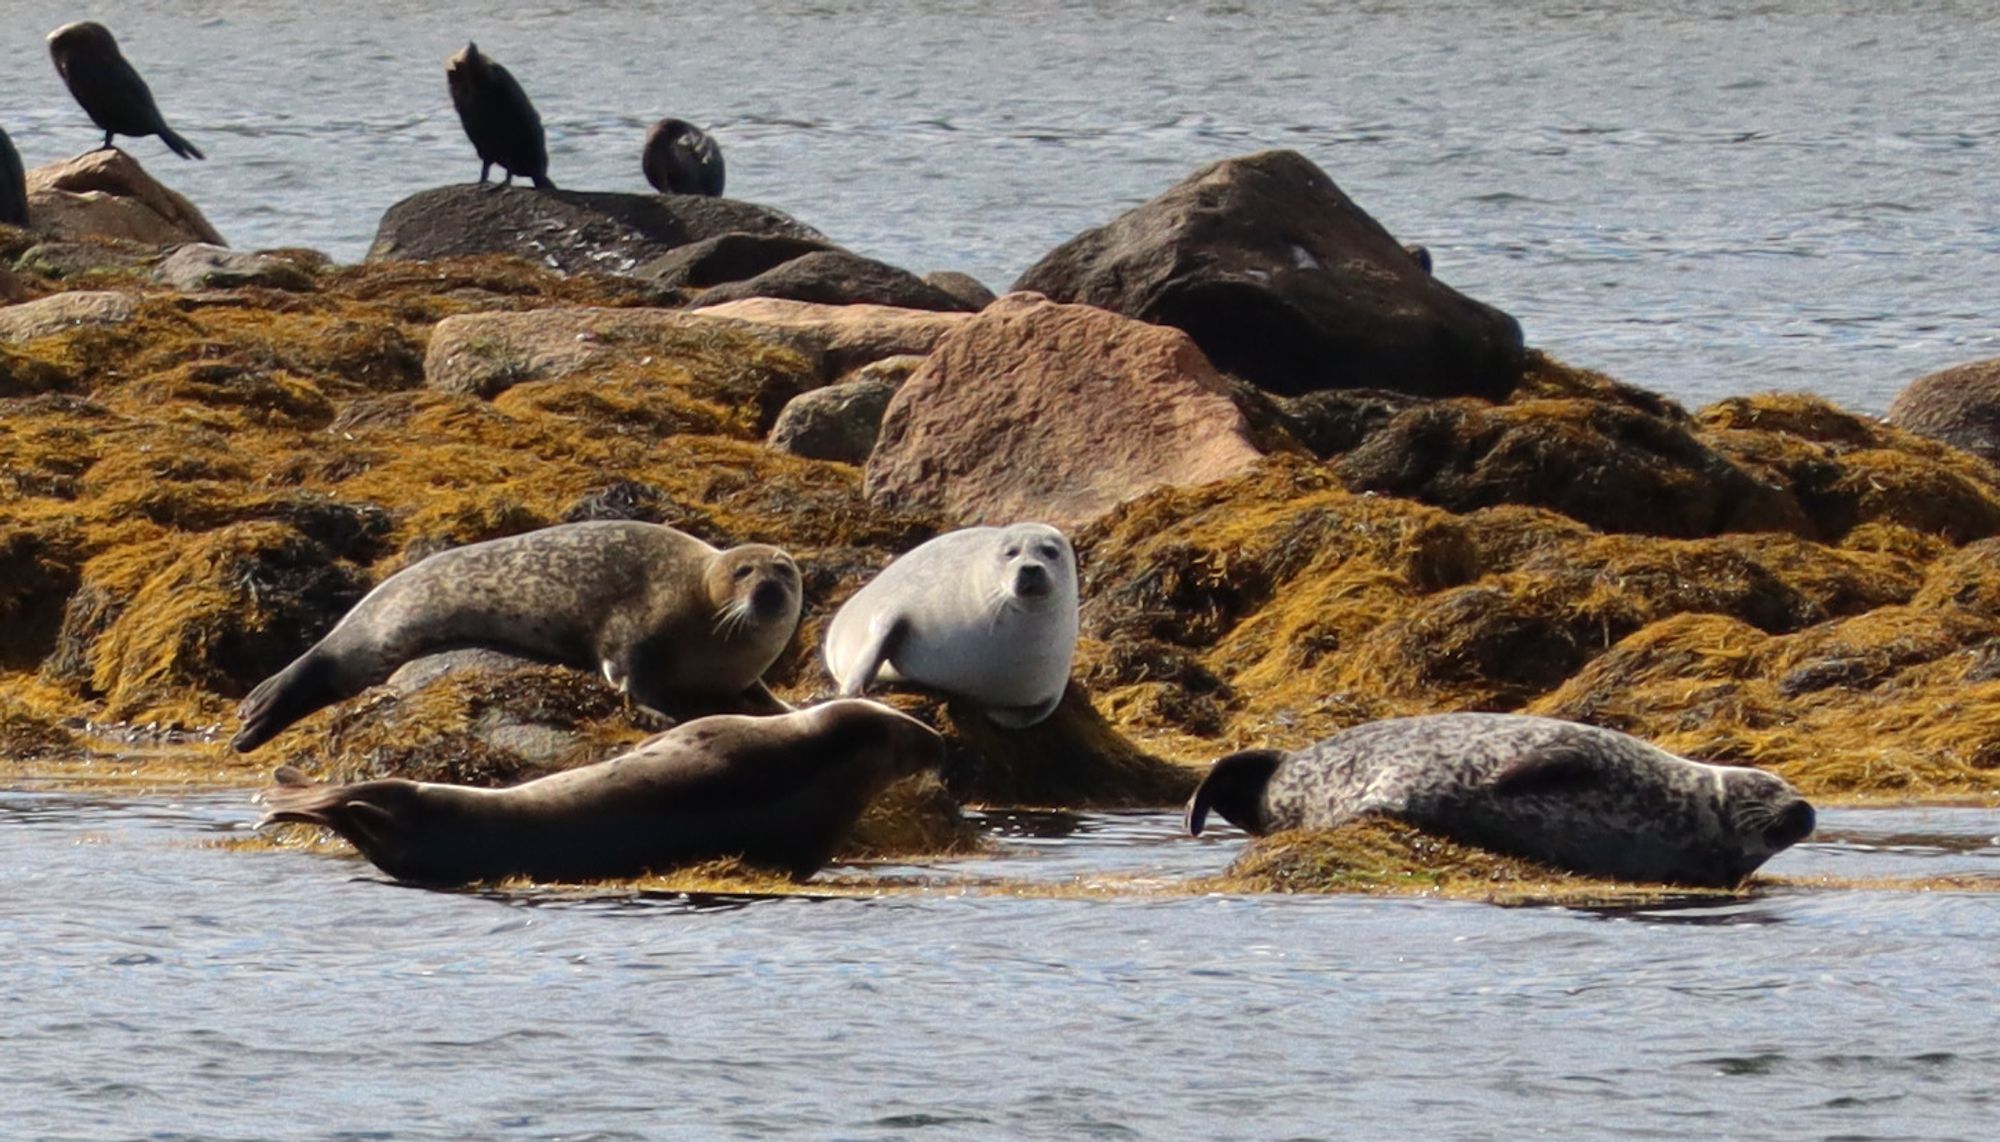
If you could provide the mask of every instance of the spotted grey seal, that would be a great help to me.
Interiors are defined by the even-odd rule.
[[[540,116],[515,78],[504,66],[480,53],[475,43],[469,42],[466,47],[446,60],[447,84],[460,121],[482,163],[479,184],[488,184],[491,167],[498,163],[506,174],[500,187],[508,187],[516,175],[530,178],[538,189],[555,189],[555,185],[547,176],[548,160],[544,130]]]
[[[629,521],[593,521],[562,525],[440,552],[395,573],[370,592],[316,645],[252,691],[238,707],[242,725],[232,744],[239,752],[253,749],[301,717],[387,678],[400,664],[426,652],[485,645],[601,672],[612,685],[646,706],[669,712],[676,696],[726,696],[745,692],[775,707],[759,678],[785,647],[797,625],[801,598],[800,576],[791,558],[779,548],[754,543],[722,551],[665,525]]]
[[[19,156],[4,129],[0,129],[0,223],[24,227],[28,225],[27,203],[24,172]]]
[[[277,785],[261,794],[269,810],[258,825],[292,820],[328,827],[353,843],[369,861],[399,880],[449,885],[518,876],[551,882],[623,877],[731,855],[805,880],[824,864],[874,796],[893,781],[941,763],[943,739],[923,723],[870,700],[838,700],[780,716],[714,715],[685,723],[614,758],[499,790],[389,778],[346,785],[315,785],[290,765],[277,770]]]
[[[1369,814],[1390,817],[1448,838],[1591,875],[1700,886],[1729,887],[1814,829],[1814,810],[1783,779],[1755,769],[1710,765],[1677,757],[1634,737],[1598,727],[1527,715],[1459,713],[1392,719],[1356,726],[1297,753],[1251,749],[1218,760],[1186,806],[1186,828],[1199,836],[1210,808],[1253,835],[1300,827],[1329,828]]]
[[[722,196],[726,169],[719,146],[713,138],[696,126],[676,118],[663,118],[648,130],[642,155],[642,169],[649,184],[662,193]]]
[[[205,160],[205,154],[167,125],[146,82],[123,56],[111,32],[101,24],[91,21],[69,23],[48,34],[47,41],[55,66],[76,101],[105,134],[102,149],[112,148],[114,135],[140,136],[157,135],[175,154],[187,159]]]
[[[896,559],[841,606],[829,625],[824,646],[824,661],[844,696],[860,695],[877,679],[907,681],[971,699],[983,706],[992,722],[1012,729],[1032,725],[1053,714],[1066,688],[1078,634],[1078,593],[1074,555],[1064,534],[1045,523],[1020,523],[1005,527],[970,527],[938,536]]]

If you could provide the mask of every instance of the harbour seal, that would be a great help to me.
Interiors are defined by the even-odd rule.
[[[482,163],[479,184],[488,184],[491,167],[498,163],[506,174],[500,186],[508,187],[516,175],[529,178],[538,189],[555,189],[555,185],[547,176],[548,160],[544,130],[539,114],[509,70],[478,51],[476,43],[468,42],[466,47],[446,60],[447,83],[457,114]]]
[[[1526,715],[1456,713],[1385,720],[1354,727],[1301,751],[1250,750],[1219,759],[1186,806],[1187,831],[1199,836],[1210,809],[1257,836],[1289,828],[1329,828],[1366,815],[1386,816],[1449,838],[1588,875],[1699,886],[1732,887],[1776,853],[1811,834],[1815,811],[1781,778],[1755,769],[1710,765],[1677,757],[1629,735],[1582,724]]]
[[[205,160],[205,154],[166,124],[145,81],[123,56],[111,32],[103,25],[90,20],[63,25],[46,37],[55,66],[76,101],[105,134],[101,149],[113,148],[113,135],[141,136],[157,135],[173,152],[185,159]]]
[[[18,153],[4,129],[0,129],[0,223],[23,227],[29,224],[24,172]]]
[[[431,884],[457,884],[519,876],[547,882],[632,876],[731,855],[805,879],[821,868],[874,796],[891,782],[942,762],[942,738],[923,723],[871,700],[838,700],[780,716],[717,715],[689,721],[614,758],[503,789],[385,779],[345,785],[315,785],[290,765],[277,770],[277,784],[260,795],[268,808],[259,825],[293,820],[328,827],[354,844],[368,860],[396,879]]]
[[[1058,529],[1038,522],[1007,526],[966,528],[937,536],[893,561],[838,609],[827,629],[823,658],[843,697],[863,694],[876,679],[907,681],[973,700],[999,725],[1017,729],[1042,721],[1056,709],[1067,685],[1078,634],[1078,594],[1075,559],[1069,541]]]
[[[722,551],[665,525],[628,521],[594,521],[560,525],[440,552],[392,575],[356,604],[322,640],[247,695],[238,710],[243,725],[231,744],[239,751],[252,750],[301,717],[386,679],[399,665],[422,654],[469,645],[508,650],[602,673],[613,686],[643,705],[669,713],[677,695],[718,696],[743,694],[778,709],[760,680],[797,628],[801,597],[800,575],[790,556],[778,548],[754,543]]]
[[[648,182],[660,193],[691,194],[718,197],[724,193],[725,169],[719,146],[713,138],[696,126],[676,118],[663,118],[648,130],[642,155],[642,169]]]

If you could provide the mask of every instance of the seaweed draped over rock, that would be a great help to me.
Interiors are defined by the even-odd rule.
[[[1270,454],[1221,483],[1160,489],[1118,506],[1076,535],[1086,604],[1073,708],[1054,741],[961,728],[958,745],[984,763],[954,774],[966,798],[1047,803],[1169,803],[1197,764],[1247,744],[1295,747],[1374,717],[1453,709],[1531,710],[1612,725],[1691,756],[1772,766],[1815,795],[1935,795],[2000,789],[2000,471],[1981,459],[1799,394],[1737,397],[1697,411],[1534,355],[1516,394],[1501,405],[1338,392],[1294,399],[1234,392]],[[333,269],[306,255],[287,255],[302,269],[304,289],[168,290],[137,268],[90,279],[121,300],[89,324],[28,324],[0,342],[0,704],[10,765],[72,749],[84,723],[194,728],[224,724],[243,690],[319,636],[368,586],[433,551],[581,517],[660,519],[715,543],[774,542],[794,552],[805,574],[806,618],[770,679],[792,701],[826,692],[815,643],[828,614],[875,570],[947,524],[933,515],[871,507],[855,467],[782,453],[762,443],[775,397],[829,382],[824,350],[803,350],[747,317],[696,327],[655,314],[614,322],[601,314],[668,301],[658,286],[489,258]],[[210,754],[218,772],[295,756],[376,772],[426,761],[500,780],[615,749],[648,732],[596,678],[543,666],[470,675],[417,700],[375,694],[303,722],[264,759]],[[446,392],[425,383],[445,318],[547,309],[645,347],[543,359],[504,321],[478,365],[503,381]],[[484,733],[522,706],[551,712],[559,738]],[[63,281],[23,268],[28,297],[62,296]],[[477,321],[457,325],[461,353],[482,353]],[[494,742],[558,749],[492,755]],[[391,733],[389,703],[416,720]]]

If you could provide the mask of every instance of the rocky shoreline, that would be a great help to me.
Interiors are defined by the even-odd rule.
[[[114,151],[29,176],[33,230],[0,229],[0,753],[8,778],[99,774],[251,785],[283,761],[340,778],[392,774],[500,783],[595,759],[656,730],[592,675],[495,657],[416,664],[386,688],[308,719],[249,759],[226,750],[235,701],[327,629],[374,582],[430,552],[574,519],[665,521],[714,544],[779,543],[804,571],[805,620],[768,680],[790,702],[828,693],[816,646],[831,611],[895,554],[955,525],[1041,517],[1069,529],[1082,567],[1083,639],[1069,698],[1046,726],[1010,735],[914,693],[893,700],[949,731],[956,747],[946,781],[907,793],[933,825],[874,851],[939,851],[968,843],[955,805],[1171,806],[1213,756],[1254,744],[1293,748],[1370,719],[1441,710],[1517,710],[1609,725],[1693,758],[1770,768],[1822,803],[2000,798],[2000,467],[1971,449],[1959,414],[1951,445],[1800,393],[1733,397],[1697,411],[1523,348],[1511,317],[1444,287],[1306,161],[1280,152],[1207,168],[1145,207],[1054,252],[993,304],[958,274],[915,275],[842,250],[801,222],[729,200],[442,188],[393,207],[369,262],[341,267],[310,251],[228,252],[196,211]],[[1290,218],[1283,243],[1240,225],[1257,212]],[[1247,284],[1295,277],[1308,288],[1255,294]]]

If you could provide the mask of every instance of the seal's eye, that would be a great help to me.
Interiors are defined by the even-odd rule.
[[[1014,558],[1019,556],[1021,548],[1017,545],[1010,545],[1004,549],[1003,554],[1006,558]]]
[[[749,578],[753,573],[755,568],[748,565],[744,565],[735,569],[734,574],[734,578],[740,581]]]
[[[1037,548],[1037,555],[1048,562],[1060,562],[1062,557],[1061,550],[1052,544],[1044,544]]]

